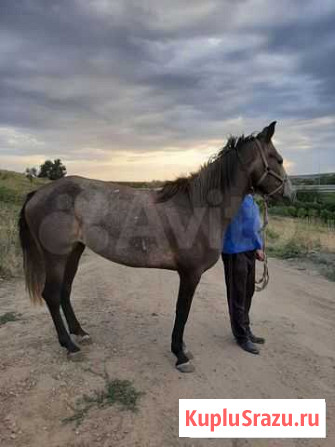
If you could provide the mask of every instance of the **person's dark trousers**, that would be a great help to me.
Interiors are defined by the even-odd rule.
[[[256,253],[254,250],[235,254],[222,254],[224,266],[227,295],[232,332],[238,343],[243,343],[249,338],[250,326],[249,313],[252,299],[255,289],[255,269]]]

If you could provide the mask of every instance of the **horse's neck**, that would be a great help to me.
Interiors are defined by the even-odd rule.
[[[196,211],[199,215],[199,221],[202,220],[203,231],[210,238],[210,246],[214,248],[220,248],[222,245],[222,237],[225,230],[231,220],[237,212],[245,196],[250,188],[250,177],[237,158],[225,158],[216,160],[202,171],[198,176],[191,180],[190,188],[191,206],[193,213]],[[233,157],[235,153],[230,153],[227,157]],[[207,215],[208,219],[200,218],[205,216]],[[182,193],[183,198],[185,193]]]
[[[230,221],[236,214],[244,198],[250,189],[250,184],[249,179],[244,171],[241,171],[238,176],[235,183],[230,188],[226,188],[223,192],[223,197],[221,205],[221,213],[224,221],[226,220]]]
[[[239,172],[233,185],[226,187],[224,191],[222,191],[222,198],[220,206],[212,207],[209,208],[210,219],[209,220],[209,226],[208,230],[211,234],[212,244],[221,249],[222,245],[222,238],[225,231],[230,222],[237,212],[245,196],[248,192],[250,186],[248,177],[244,171]]]

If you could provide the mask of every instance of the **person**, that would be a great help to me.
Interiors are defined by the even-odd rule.
[[[261,235],[261,222],[259,208],[254,199],[252,194],[245,195],[245,197],[237,213],[230,223],[225,233],[223,241],[222,258],[224,266],[228,305],[232,332],[239,346],[246,351],[255,354],[259,354],[259,350],[256,344],[263,344],[265,339],[254,335],[251,330],[249,315],[252,299],[255,289],[255,273],[256,259],[264,261],[263,241]]]

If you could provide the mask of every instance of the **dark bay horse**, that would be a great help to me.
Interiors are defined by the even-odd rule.
[[[72,176],[55,181],[28,195],[21,212],[19,223],[21,245],[23,250],[26,286],[33,301],[44,299],[48,307],[55,326],[60,344],[72,355],[81,350],[68,333],[74,334],[80,343],[90,338],[77,319],[70,301],[71,286],[76,273],[80,258],[86,246],[98,254],[114,262],[134,267],[160,268],[178,271],[180,282],[172,340],[171,349],[177,358],[176,368],[186,373],[193,369],[183,343],[183,334],[196,287],[203,273],[215,264],[220,255],[224,231],[246,194],[252,190],[275,199],[291,195],[291,189],[283,165],[283,160],[271,142],[275,127],[274,122],[257,135],[229,139],[227,145],[195,174],[169,182],[159,191],[148,190],[140,191],[113,183]],[[70,332],[65,327],[60,311],[61,306]]]

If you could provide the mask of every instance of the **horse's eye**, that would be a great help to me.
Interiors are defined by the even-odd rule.
[[[272,155],[275,160],[280,164],[282,165],[284,160],[283,159],[281,155],[277,153],[273,153]]]

